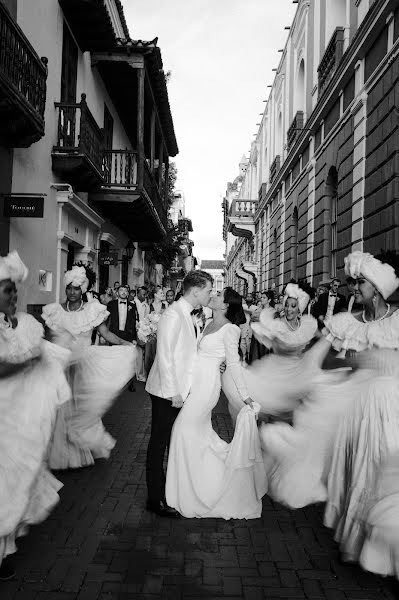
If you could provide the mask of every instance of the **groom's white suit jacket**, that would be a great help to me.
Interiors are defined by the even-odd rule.
[[[194,367],[197,357],[197,338],[191,315],[192,307],[183,297],[168,307],[159,320],[157,334],[157,348],[155,360],[147,379],[146,391],[153,395],[164,398],[168,398],[180,394],[185,401],[190,391]]]

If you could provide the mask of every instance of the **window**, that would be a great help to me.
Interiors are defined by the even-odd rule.
[[[295,107],[294,114],[298,111],[305,111],[305,64],[303,58],[300,63],[298,71],[295,92]]]
[[[298,248],[298,210],[295,206],[292,216],[291,244],[291,277],[297,279],[297,270]]]
[[[330,273],[331,277],[336,276],[337,264],[337,253],[338,249],[337,236],[337,216],[338,186],[338,174],[335,167],[331,167],[327,178],[326,185],[327,209],[329,212],[329,230],[327,233],[327,242],[331,248],[327,248],[327,255],[329,249],[330,257]]]

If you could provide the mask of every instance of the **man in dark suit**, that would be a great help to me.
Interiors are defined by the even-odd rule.
[[[339,312],[347,311],[347,303],[345,297],[337,292],[340,285],[340,279],[334,278],[331,282],[329,292],[321,294],[313,307],[312,313],[315,318],[317,318],[320,330],[323,326],[324,320]]]
[[[137,341],[137,330],[136,325],[138,318],[136,304],[128,300],[129,291],[128,287],[121,285],[117,291],[117,299],[113,300],[108,303],[107,308],[110,314],[108,320],[108,327],[110,331],[125,340],[135,344]],[[136,391],[133,382],[129,386],[129,391]]]

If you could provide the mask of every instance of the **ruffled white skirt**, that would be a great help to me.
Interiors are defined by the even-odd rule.
[[[45,519],[59,499],[57,491],[63,486],[47,469],[45,459],[57,409],[62,404],[70,399],[70,390],[60,365],[44,352],[43,357],[15,375],[1,379],[0,392],[0,457],[0,560],[9,554],[15,552],[15,538],[25,533],[28,525],[40,522]]]
[[[374,371],[364,371],[360,375],[363,379],[359,383],[350,414],[341,420],[335,445],[331,468],[328,480],[328,500],[325,513],[325,525],[335,529],[335,539],[339,544],[344,559],[350,561],[361,560],[361,564],[368,570],[385,574],[397,574],[399,539],[398,530],[399,504],[398,483],[392,475],[392,460],[399,456],[399,379],[390,375],[379,375]]]
[[[127,346],[89,346],[80,355],[72,358],[69,369],[69,377],[74,398],[59,410],[49,452],[49,464],[52,469],[59,469],[78,468],[93,464],[96,458],[108,458],[116,442],[105,429],[101,419],[111,406],[114,400],[135,374],[136,348]]]

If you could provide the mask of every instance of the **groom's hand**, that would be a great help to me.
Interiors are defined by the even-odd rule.
[[[169,399],[171,402],[173,407],[177,408],[181,408],[182,407],[184,402],[182,397],[179,393],[178,395],[170,397]]]

